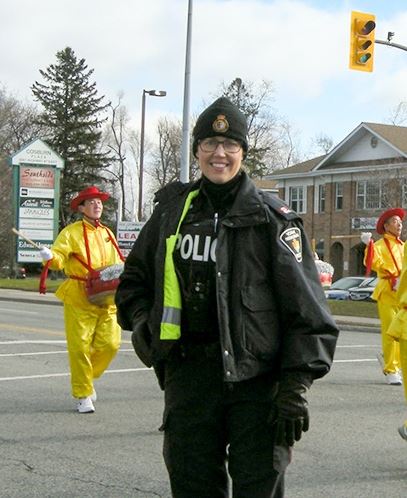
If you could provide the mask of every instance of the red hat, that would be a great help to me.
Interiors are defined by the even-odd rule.
[[[401,208],[391,208],[393,209],[386,210],[379,218],[376,225],[376,229],[377,233],[382,234],[386,233],[385,232],[384,225],[388,219],[394,216],[399,216],[401,220],[402,219],[404,218],[405,214],[405,210]]]
[[[95,186],[91,186],[86,188],[77,194],[78,195],[71,200],[70,206],[73,211],[77,211],[79,205],[84,201],[89,199],[98,198],[102,201],[106,201],[110,196],[108,193],[102,192]]]

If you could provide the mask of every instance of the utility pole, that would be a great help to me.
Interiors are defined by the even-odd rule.
[[[191,48],[192,26],[192,12],[193,4],[192,0],[188,0],[188,5],[187,37],[186,46],[185,68],[184,91],[183,116],[182,139],[180,173],[180,181],[186,184],[189,180],[189,168],[190,146],[190,87],[191,65]]]

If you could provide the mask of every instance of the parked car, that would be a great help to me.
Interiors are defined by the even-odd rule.
[[[368,282],[363,285],[349,289],[349,299],[355,301],[361,301],[365,300],[372,301],[371,297],[378,282],[378,278],[373,278]]]
[[[330,288],[324,291],[326,299],[341,300],[345,300],[349,299],[349,289],[356,288],[364,283],[368,283],[374,279],[361,276],[352,276],[350,277],[344,277],[338,280],[332,284]]]
[[[3,278],[13,278],[22,279],[26,278],[27,274],[26,269],[23,267],[18,265],[13,268],[10,268],[10,266],[6,264],[7,265],[3,265],[0,269],[0,277]]]

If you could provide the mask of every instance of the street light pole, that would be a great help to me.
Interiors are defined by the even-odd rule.
[[[140,143],[139,173],[139,184],[138,207],[138,221],[141,221],[143,213],[143,186],[144,164],[144,140],[145,118],[145,108],[146,94],[151,96],[162,97],[166,96],[166,91],[148,90],[143,89],[142,98],[141,120]]]

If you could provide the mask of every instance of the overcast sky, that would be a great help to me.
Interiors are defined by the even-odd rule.
[[[331,136],[336,145],[362,121],[385,123],[393,109],[399,102],[407,100],[407,52],[376,44],[374,73],[348,70],[350,17],[351,9],[376,14],[376,38],[386,40],[388,31],[395,31],[394,42],[407,46],[407,0],[347,0],[193,0],[191,99],[191,112],[197,114],[212,100],[221,82],[229,83],[236,77],[256,83],[269,79],[274,85],[274,108],[279,115],[286,117],[300,134],[305,153],[311,137],[321,133]],[[56,62],[55,53],[69,46],[92,68],[99,93],[114,101],[120,91],[124,92],[124,101],[137,127],[140,119],[142,89],[167,90],[166,98],[147,97],[146,122],[148,131],[159,116],[176,116],[182,119],[188,0],[3,0],[0,6],[1,29],[0,38],[1,82],[9,92],[22,99],[32,100],[30,87],[36,79],[42,81],[39,71]]]

